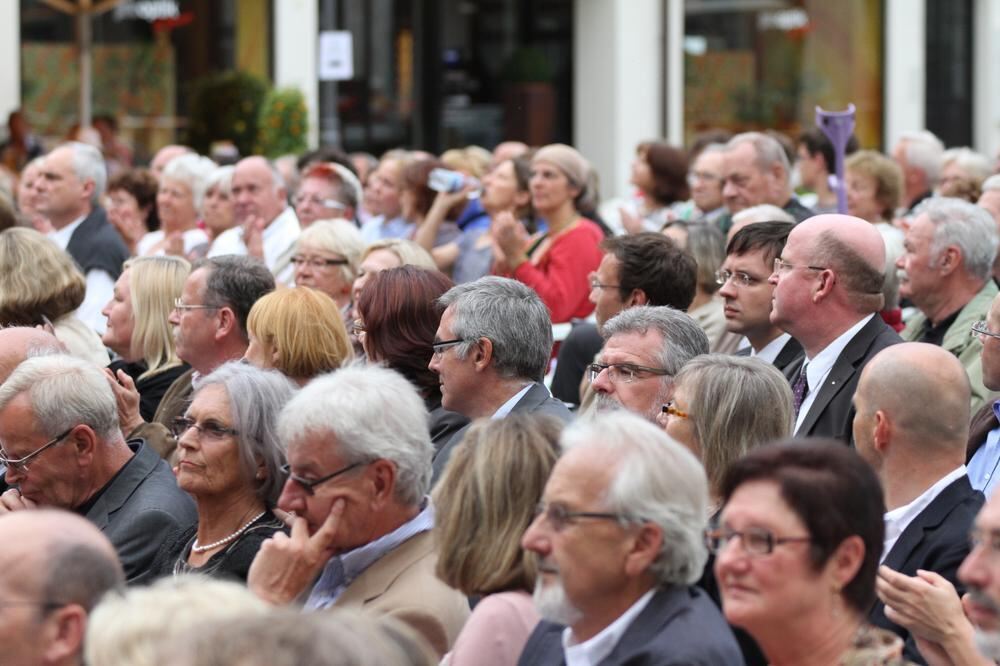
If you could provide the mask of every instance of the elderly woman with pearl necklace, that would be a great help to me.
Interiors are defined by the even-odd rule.
[[[192,572],[245,581],[249,567],[261,543],[285,526],[272,512],[282,488],[285,475],[282,470],[285,459],[276,434],[278,413],[296,390],[294,384],[279,373],[231,361],[197,382],[193,399],[184,416],[175,423],[174,432],[178,439],[178,464],[175,470],[179,486],[195,499],[198,510],[198,525],[178,535],[164,550],[154,568],[161,576]]]

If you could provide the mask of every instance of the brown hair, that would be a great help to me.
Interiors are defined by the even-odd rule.
[[[335,302],[325,293],[306,287],[296,287],[271,292],[261,297],[250,310],[247,324],[249,332],[263,343],[275,350],[277,357],[275,368],[290,378],[310,378],[336,369],[352,358],[353,352],[341,314]]]
[[[107,194],[117,190],[123,190],[135,198],[140,211],[145,210],[145,221],[147,228],[151,231],[159,230],[160,226],[156,203],[158,188],[158,181],[149,169],[135,168],[121,173],[111,179],[107,187]]]
[[[432,343],[444,308],[438,304],[438,298],[455,285],[451,279],[439,272],[411,265],[399,267],[378,272],[372,276],[359,295],[357,307],[365,326],[366,345],[374,358],[399,372],[426,397],[439,394],[439,378],[428,366],[432,355]]]
[[[650,196],[659,204],[664,206],[680,201],[686,201],[689,197],[689,188],[687,182],[688,159],[685,151],[661,142],[647,142],[639,144],[636,152],[646,161],[650,168],[654,183]]]
[[[432,495],[436,511],[435,533],[438,555],[436,574],[442,581],[466,594],[487,594],[511,590],[532,591],[537,573],[536,557],[520,547],[520,538],[533,520],[536,507],[558,455],[557,443],[563,424],[550,416],[511,414],[503,419],[477,421],[469,429],[462,442],[454,451]]]
[[[421,217],[426,216],[432,205],[437,193],[428,186],[429,175],[431,171],[438,168],[447,169],[445,164],[437,160],[424,159],[411,162],[405,165],[402,171],[402,188],[414,191],[415,209]],[[467,204],[467,201],[461,201],[446,212],[446,219],[454,221],[459,217]]]
[[[902,171],[898,165],[891,159],[874,150],[861,150],[849,156],[845,163],[845,169],[873,179],[876,184],[875,200],[880,204],[882,217],[886,220],[892,220],[895,214],[895,210],[900,204],[904,183]]]

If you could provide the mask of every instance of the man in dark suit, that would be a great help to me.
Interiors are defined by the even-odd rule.
[[[20,364],[0,389],[0,439],[9,489],[0,496],[0,513],[42,506],[69,509],[87,518],[105,534],[116,549],[129,582],[147,581],[154,557],[168,539],[197,522],[194,501],[178,487],[170,468],[141,440],[126,442],[120,430],[115,397],[101,369],[84,361],[60,354],[31,358]]]
[[[755,357],[772,364],[783,371],[802,356],[802,347],[797,341],[770,320],[774,287],[768,280],[773,271],[774,259],[781,255],[789,234],[794,227],[792,223],[774,221],[747,224],[734,234],[727,247],[727,256],[718,274],[721,286],[718,293],[725,301],[726,330],[745,336],[750,345],[739,350],[736,355]]]
[[[539,571],[534,594],[535,605],[543,619],[530,636],[519,660],[521,666],[558,665],[568,663],[627,664],[743,665],[739,648],[721,613],[704,592],[691,585],[701,574],[707,555],[701,534],[708,511],[707,479],[699,462],[657,427],[635,415],[619,410],[569,425],[561,438],[564,454],[556,464],[545,487],[539,513],[522,538],[522,547],[537,554]],[[648,515],[636,515],[639,505]]]
[[[112,295],[114,284],[122,270],[122,264],[129,258],[129,253],[120,235],[110,224],[99,202],[105,188],[107,177],[103,158],[99,150],[87,144],[70,142],[55,149],[43,158],[40,177],[36,181],[37,211],[47,219],[54,229],[49,236],[58,246],[69,253],[85,275],[87,284],[85,298],[78,311],[79,318],[99,333],[105,332],[106,320],[101,311]]]
[[[788,367],[785,372],[792,384],[797,416],[794,433],[799,437],[813,436],[830,437],[850,443],[854,412],[852,400],[862,369],[873,356],[887,346],[901,342],[899,335],[883,322],[878,313],[883,307],[882,287],[885,267],[885,246],[880,234],[870,223],[853,216],[831,214],[816,216],[799,224],[791,231],[781,256],[775,259],[775,270],[768,280],[775,286],[771,321],[790,334],[802,344],[805,354],[803,360]]]
[[[884,566],[909,576],[915,576],[918,569],[935,572],[957,586],[957,570],[969,552],[968,533],[985,498],[971,486],[964,465],[969,413],[970,383],[962,365],[949,351],[927,343],[905,343],[887,348],[875,356],[862,372],[854,400],[857,411],[853,426],[857,451],[877,472],[883,488],[886,507],[886,542],[881,561]],[[869,614],[871,623],[893,631],[906,640],[906,658],[924,664],[924,660],[908,631],[886,618],[884,603],[878,601]]]
[[[545,414],[568,422],[573,416],[563,403],[553,398],[541,382],[547,369],[553,344],[551,321],[546,307],[534,290],[515,280],[488,276],[475,281],[455,286],[438,300],[445,308],[435,337],[434,352],[429,367],[440,377],[443,407],[473,420],[479,418],[501,418],[514,411]],[[458,431],[433,457],[434,480],[439,478],[453,449],[464,437],[467,427]]]

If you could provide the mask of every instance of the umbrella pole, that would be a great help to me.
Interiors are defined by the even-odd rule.
[[[92,115],[91,97],[92,89],[91,51],[92,39],[92,27],[90,14],[81,11],[77,16],[77,22],[80,50],[79,57],[80,81],[80,115],[79,122],[81,127],[87,127],[91,125]]]

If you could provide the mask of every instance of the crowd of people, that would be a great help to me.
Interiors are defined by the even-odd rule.
[[[148,169],[131,167],[131,153],[75,141],[21,150],[9,203],[0,195],[0,624],[3,653],[15,664],[442,664],[496,666],[650,664],[754,665],[993,664],[1000,660],[1000,498],[992,498],[1000,457],[1000,180],[989,160],[965,147],[948,150],[928,131],[905,134],[888,155],[850,141],[843,179],[837,179],[833,146],[820,130],[789,138],[775,132],[707,133],[685,148],[651,140],[636,147],[631,197],[602,201],[591,163],[572,146],[503,142],[490,152],[476,145],[439,154],[397,149],[378,158],[326,148],[274,162],[254,154],[223,166],[179,144],[161,148]]]

